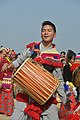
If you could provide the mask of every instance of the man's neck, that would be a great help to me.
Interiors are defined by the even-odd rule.
[[[46,48],[50,47],[52,44],[52,42],[46,42],[42,41],[43,46]]]

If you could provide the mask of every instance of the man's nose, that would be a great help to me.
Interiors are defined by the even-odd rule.
[[[45,34],[48,34],[48,31],[45,31]]]

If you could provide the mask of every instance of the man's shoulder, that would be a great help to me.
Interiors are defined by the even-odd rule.
[[[40,44],[42,42],[38,41],[40,42],[32,42],[26,45],[26,48],[33,48],[35,46]]]

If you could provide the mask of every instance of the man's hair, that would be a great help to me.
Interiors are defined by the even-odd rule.
[[[52,22],[48,21],[44,21],[42,24],[42,30],[45,25],[49,25],[53,27],[54,32],[56,33],[56,27]]]

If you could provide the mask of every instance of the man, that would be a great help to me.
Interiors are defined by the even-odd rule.
[[[60,61],[58,64],[57,60],[58,62],[60,57],[59,55],[61,55],[57,52],[55,44],[52,43],[54,38],[56,37],[56,28],[54,24],[52,22],[48,21],[44,21],[42,24],[41,31],[41,38],[42,38],[41,42],[37,42],[37,43],[34,42],[26,46],[26,48],[16,60],[17,61],[11,62],[13,63],[9,65],[8,68],[16,68],[20,66],[23,62],[26,59],[30,57],[35,60],[38,57],[40,57],[42,61],[48,60],[48,62],[44,64],[42,63],[45,69],[46,69],[50,72],[56,77],[60,80],[60,84],[57,90],[57,91],[60,96],[61,101],[65,104],[66,102],[66,94],[65,94],[63,85],[64,83],[62,76],[60,65],[61,65]],[[51,99],[48,100],[48,106],[46,102],[43,106],[42,108],[40,105],[36,104],[41,109],[40,113],[36,112],[36,114],[33,107],[33,111],[34,111],[31,115],[30,112],[32,111],[27,111],[26,113],[26,110],[28,106],[31,107],[28,105],[32,105],[30,103],[26,103],[28,104],[26,108],[23,102],[23,105],[21,105],[22,103],[18,105],[24,106],[23,107],[22,109],[25,108],[24,112],[27,114],[22,116],[24,117],[20,117],[19,110],[17,110],[15,109],[13,113],[12,118],[11,120],[16,120],[14,119],[19,120],[17,119],[22,120],[30,120],[30,118],[34,119],[35,120],[59,120],[58,116],[58,112],[56,103],[50,101]],[[51,68],[47,66],[47,68],[45,64],[50,63],[50,66],[52,66],[52,64],[53,62],[50,61],[55,61],[55,64],[53,64],[53,67],[51,67]],[[53,98],[53,95],[56,101],[56,94],[55,92],[52,96]],[[5,69],[3,66],[3,70]],[[17,113],[15,112],[16,110],[17,112]],[[37,118],[35,117],[38,116]],[[21,108],[19,109],[21,110]],[[51,69],[48,69],[49,68]],[[18,99],[18,96],[17,97]],[[29,98],[30,100],[30,97]]]

